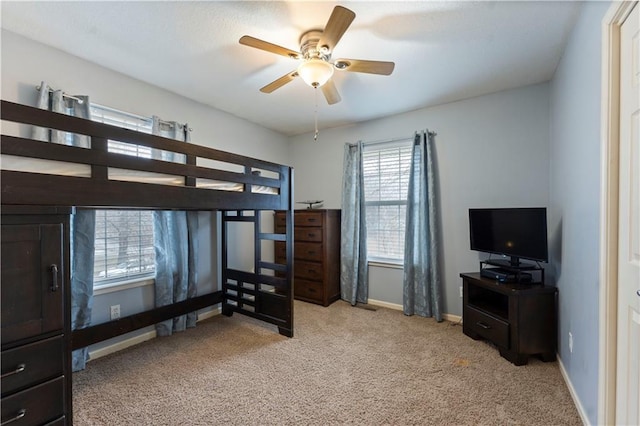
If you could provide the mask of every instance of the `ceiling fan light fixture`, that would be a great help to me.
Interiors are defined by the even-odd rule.
[[[307,59],[298,67],[297,71],[301,78],[310,86],[315,88],[323,86],[331,77],[334,71],[333,65],[321,59],[315,58]]]

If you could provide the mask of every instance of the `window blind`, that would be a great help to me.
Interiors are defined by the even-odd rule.
[[[395,263],[403,261],[406,205],[411,157],[411,140],[404,143],[395,143],[391,145],[378,145],[365,149],[363,156],[363,167],[367,230],[367,244],[368,256],[371,260],[390,261]]]
[[[139,278],[147,277],[153,274],[155,270],[155,256],[153,232],[153,219],[151,211],[116,210],[96,210],[95,258],[94,263],[94,287]],[[117,126],[145,133],[152,133],[152,123],[151,118],[142,117],[94,104],[91,107],[91,116],[94,121]],[[151,158],[151,150],[147,147],[116,141],[108,140],[108,152]]]

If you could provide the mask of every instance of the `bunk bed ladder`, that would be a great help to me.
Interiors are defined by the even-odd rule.
[[[222,239],[223,243],[222,258],[222,314],[229,316],[236,312],[246,315],[277,325],[280,333],[288,337],[293,337],[293,239],[292,233],[293,215],[292,211],[286,211],[287,225],[284,233],[268,232],[263,232],[261,224],[261,210],[235,210],[233,211],[222,211]],[[252,271],[248,272],[229,267],[228,251],[230,235],[228,225],[235,222],[252,223],[254,232],[254,255]],[[262,242],[266,241],[285,242],[286,252],[286,264],[262,261]]]

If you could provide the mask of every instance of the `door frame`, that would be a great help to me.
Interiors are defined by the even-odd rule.
[[[598,402],[598,424],[615,424],[616,406],[616,380],[618,289],[617,271],[618,265],[618,233],[619,169],[620,71],[620,27],[638,1],[613,2],[602,20],[602,68],[601,101],[601,191],[600,214],[600,258],[599,359]]]

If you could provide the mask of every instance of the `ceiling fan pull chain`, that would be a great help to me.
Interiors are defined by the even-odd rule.
[[[315,128],[314,141],[317,141],[318,136],[319,132],[318,127],[318,116],[317,118],[318,112],[318,92],[317,87],[314,87],[315,97],[315,108],[314,112],[315,124]]]

